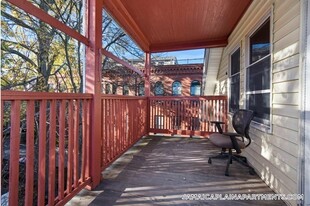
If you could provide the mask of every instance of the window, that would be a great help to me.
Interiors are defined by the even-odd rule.
[[[111,84],[110,83],[106,83],[105,92],[105,94],[111,94],[112,90],[111,92]]]
[[[197,80],[195,80],[191,82],[190,93],[191,96],[200,96],[201,92],[201,85],[199,81]]]
[[[180,82],[179,81],[175,81],[174,83],[173,81],[172,88],[172,95],[175,96],[180,96],[181,94],[182,86]]]
[[[236,112],[239,108],[240,88],[240,48],[239,48],[231,55],[230,60],[230,70],[231,68],[230,77],[230,91],[229,108],[229,112],[233,112],[232,113]]]
[[[155,83],[154,92],[155,96],[159,96],[164,95],[164,90],[162,82],[159,81]]]
[[[129,95],[129,88],[127,84],[124,84],[123,87],[123,95]]]
[[[138,86],[138,96],[144,96],[145,95],[144,82],[140,82]]]
[[[118,88],[117,84],[113,83],[115,84],[112,84],[112,94],[117,94],[117,86]]]
[[[270,74],[271,70],[270,37],[270,19],[267,19],[258,30],[257,29],[251,37],[250,35],[249,56],[249,65],[246,70],[246,108],[254,111],[254,121],[263,124],[270,126]]]

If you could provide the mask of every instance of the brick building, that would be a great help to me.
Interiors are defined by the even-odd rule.
[[[164,64],[162,64],[157,62],[153,63],[150,80],[151,82],[151,95],[156,96],[194,96],[201,95],[201,91],[203,72],[203,64],[177,64],[177,61],[171,61],[168,65],[166,60]],[[104,70],[103,75],[102,93],[107,94],[127,95],[136,96],[144,96],[144,83],[143,79],[137,74],[130,70],[126,70],[122,67],[113,65],[113,70],[112,68]],[[139,64],[135,61],[135,65],[139,66]],[[144,71],[144,67],[140,67],[141,70]]]

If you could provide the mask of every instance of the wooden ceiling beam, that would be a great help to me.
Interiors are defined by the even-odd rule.
[[[206,41],[186,42],[180,42],[165,44],[155,44],[150,46],[150,51],[155,53],[158,52],[164,52],[173,51],[184,50],[195,49],[206,48],[225,47],[228,43],[228,38],[222,38],[224,39],[210,40],[212,41],[206,40]]]

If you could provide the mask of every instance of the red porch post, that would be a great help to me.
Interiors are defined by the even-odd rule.
[[[151,55],[150,53],[146,53],[145,62],[145,96],[148,97],[150,96],[150,78],[151,62]]]
[[[145,56],[145,95],[147,98],[147,111],[146,116],[147,130],[147,134],[149,134],[150,124],[150,101],[148,97],[150,97],[150,81],[151,59],[151,55],[148,51]]]
[[[88,18],[86,22],[87,26],[87,33],[90,45],[86,49],[86,61],[85,84],[85,92],[93,94],[93,101],[91,107],[90,132],[90,153],[89,168],[91,179],[92,179],[91,188],[93,188],[100,183],[101,177],[101,134],[101,93],[101,67],[102,57],[101,53],[102,43],[102,15],[103,1],[89,0],[86,13]]]

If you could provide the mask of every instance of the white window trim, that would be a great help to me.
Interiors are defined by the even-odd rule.
[[[249,50],[250,44],[250,38],[262,25],[269,17],[270,21],[270,54],[263,58],[255,62],[256,63],[270,56],[271,61],[270,66],[270,117],[269,121],[270,121],[269,125],[268,125],[253,121],[251,122],[251,126],[261,131],[271,134],[272,132],[272,117],[273,119],[272,110],[273,92],[272,84],[273,58],[273,14],[274,6],[272,5],[270,9],[262,16],[264,17],[260,19],[246,36],[245,47],[245,52],[244,59],[245,57],[244,73],[243,78],[244,76],[244,85],[243,85],[245,97],[244,100],[244,106],[246,109],[247,105],[247,100],[246,95],[249,94],[246,90],[247,90],[247,70],[250,66],[254,64],[254,63],[250,64],[250,48]]]

